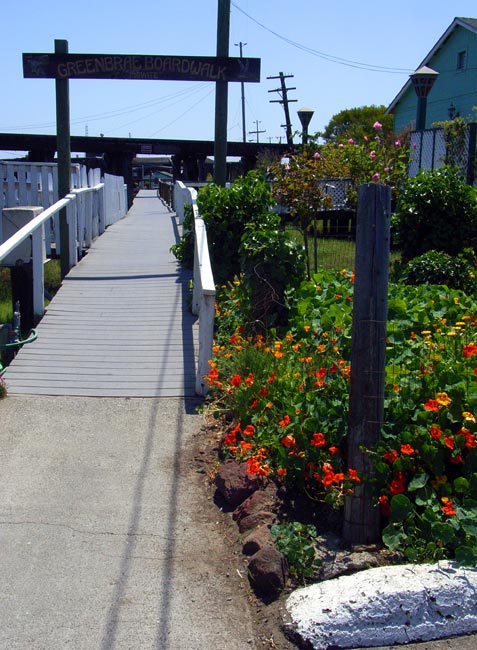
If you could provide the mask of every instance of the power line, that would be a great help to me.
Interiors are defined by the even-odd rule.
[[[290,39],[278,33],[252,17],[234,2],[230,3],[239,11],[262,28],[292,46],[302,50],[314,56],[345,66],[368,70],[374,72],[380,72],[396,74],[410,73],[414,70],[403,68],[395,68],[391,67],[374,65],[346,59],[325,53],[306,46]]]

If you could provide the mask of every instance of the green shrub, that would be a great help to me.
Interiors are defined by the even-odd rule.
[[[240,271],[240,259],[239,248],[244,229],[247,224],[254,224],[258,227],[273,227],[278,217],[269,211],[272,201],[269,185],[260,173],[253,171],[244,176],[236,179],[229,189],[213,184],[208,185],[200,190],[197,201],[199,212],[206,225],[212,268],[216,282],[220,284],[232,280]]]
[[[404,261],[410,260],[430,250],[442,251],[451,255],[456,255],[469,245],[477,226],[477,191],[465,183],[456,168],[444,167],[433,171],[420,170],[416,176],[408,179],[401,193],[395,213],[392,219],[393,236],[397,245],[401,250]]]
[[[256,325],[255,329],[261,330],[273,326],[282,326],[287,324],[288,312],[285,302],[285,291],[288,287],[296,286],[303,280],[305,273],[305,258],[303,250],[296,242],[290,239],[287,232],[276,229],[258,228],[252,224],[245,227],[240,248],[241,258],[241,265],[245,280],[250,289],[251,310],[249,315],[250,319]]]
[[[475,277],[475,267],[465,254],[460,254],[454,257],[446,253],[438,251],[431,250],[418,257],[414,258],[404,266],[400,277],[403,283],[409,285],[431,284],[442,285],[446,285],[450,288],[461,290],[468,294],[472,294],[477,288]]]
[[[173,245],[170,250],[182,265],[187,268],[193,268],[194,254],[194,224],[193,209],[191,204],[186,204],[184,207],[183,234],[179,242]]]

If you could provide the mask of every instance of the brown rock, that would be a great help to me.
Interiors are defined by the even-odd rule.
[[[233,519],[238,522],[242,519],[259,510],[269,510],[273,502],[276,491],[272,485],[272,489],[258,490],[252,494],[242,503],[237,507],[233,513]]]
[[[249,573],[254,586],[264,595],[275,596],[284,588],[287,576],[285,560],[279,551],[272,545],[267,545],[255,553],[251,558],[248,565]]]
[[[236,507],[260,487],[261,483],[260,478],[251,475],[247,473],[247,466],[232,459],[225,462],[220,467],[216,477],[216,485],[219,492],[231,506]]]
[[[242,534],[259,526],[263,526],[267,527],[271,525],[275,522],[275,516],[272,512],[266,511],[257,511],[243,518],[238,522],[239,532]]]
[[[253,555],[266,546],[274,544],[271,536],[269,528],[264,526],[257,528],[250,533],[244,540],[242,548],[243,554],[249,556]]]

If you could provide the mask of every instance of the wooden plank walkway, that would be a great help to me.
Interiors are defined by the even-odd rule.
[[[141,189],[126,217],[108,228],[95,242],[85,257],[67,275],[37,328],[38,340],[22,348],[7,370],[5,377],[10,394],[34,394],[109,397],[176,397],[194,395],[197,340],[195,321],[187,306],[190,274],[181,270],[169,248],[178,241],[179,233],[176,217],[157,197],[155,191]]]

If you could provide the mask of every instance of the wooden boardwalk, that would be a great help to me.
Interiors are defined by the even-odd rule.
[[[157,197],[155,191],[141,190],[126,217],[108,228],[95,242],[85,257],[70,271],[37,328],[38,340],[22,348],[7,370],[5,377],[10,395],[29,394],[111,397],[169,397],[194,396],[196,335],[195,319],[187,307],[190,274],[181,270],[169,248],[178,241],[179,233],[176,217]]]

